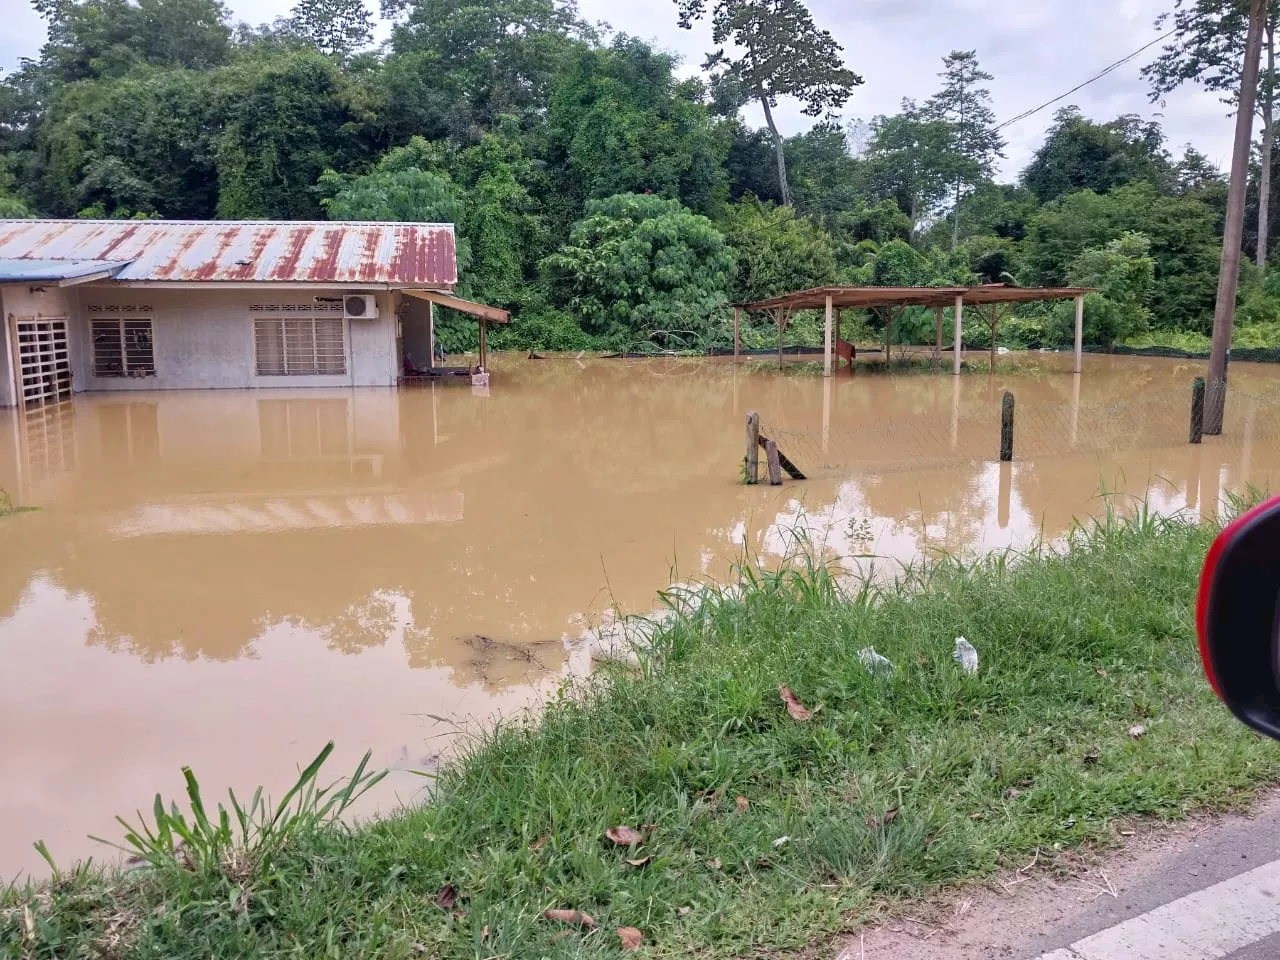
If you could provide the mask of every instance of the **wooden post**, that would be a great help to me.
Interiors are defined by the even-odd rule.
[[[841,330],[842,310],[837,308],[835,312],[835,339],[838,343],[842,337]]]
[[[943,307],[939,305],[936,310],[936,339],[934,357],[934,367],[935,373],[940,372],[941,356],[943,343],[942,334]]]
[[[481,369],[486,372],[488,371],[487,356],[487,320],[482,317],[479,320],[479,331],[480,335],[479,346],[479,364]]]
[[[955,301],[954,334],[953,346],[954,354],[954,367],[953,372],[955,376],[959,376],[961,372],[962,330],[964,303],[963,296],[957,296]]]
[[[748,414],[746,422],[746,443],[744,463],[744,480],[746,484],[753,485],[759,483],[759,441],[760,425],[758,413],[754,412]]]
[[[892,306],[884,308],[885,326],[885,347],[886,369],[891,363],[891,345],[892,331],[894,316],[894,310]]]
[[[785,316],[783,308],[779,308],[775,314],[778,328],[778,359],[780,368],[784,364],[783,351],[783,339],[785,327]]]
[[[828,378],[832,377],[833,325],[833,304],[831,295],[827,295],[825,299],[824,348],[824,377]]]
[[[734,356],[735,362],[738,362],[740,355],[740,331],[741,307],[734,307]]]
[[[1083,325],[1085,299],[1083,295],[1079,295],[1075,299],[1074,359],[1073,372],[1077,374],[1082,372]]]
[[[776,442],[770,439],[766,443],[766,454],[769,482],[771,486],[778,486],[782,484],[780,456]]]
[[[1201,444],[1204,429],[1206,386],[1206,380],[1202,377],[1196,377],[1193,383],[1193,392],[1191,412],[1190,433],[1189,443],[1194,444]]]
[[[1005,463],[1013,460],[1014,434],[1014,410],[1015,406],[1014,395],[1006,390],[1003,397],[1002,406],[1001,429],[1000,460]]]
[[[428,300],[428,316],[429,348],[428,368],[434,368],[436,365],[436,341],[434,317],[434,303]]]

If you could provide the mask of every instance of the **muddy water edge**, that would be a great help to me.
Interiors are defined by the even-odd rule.
[[[843,375],[828,382],[804,372],[698,361],[502,360],[486,397],[464,386],[389,391],[225,391],[83,395],[64,407],[24,415],[0,410],[0,488],[36,511],[0,518],[0,808],[0,872],[7,878],[42,866],[30,843],[43,837],[61,862],[105,852],[86,836],[118,837],[113,814],[149,807],[155,791],[180,792],[180,766],[192,765],[211,794],[263,784],[278,793],[329,738],[338,742],[335,776],[370,748],[375,764],[396,770],[364,811],[388,810],[419,797],[423,780],[409,773],[435,765],[460,733],[537,702],[567,676],[591,669],[591,631],[620,612],[650,613],[660,590],[673,582],[728,576],[735,561],[775,563],[802,538],[852,572],[938,552],[973,553],[1061,535],[1075,519],[1147,501],[1160,510],[1215,511],[1223,491],[1280,485],[1280,368],[1237,364],[1225,433],[1195,448],[1186,443],[1191,381],[1202,365],[1163,359],[1091,357],[1078,378],[1055,355],[1011,359],[996,375]],[[743,422],[750,409],[811,479],[779,488],[742,486]],[[1000,399],[1007,388],[1018,398],[1014,463],[998,463]]]

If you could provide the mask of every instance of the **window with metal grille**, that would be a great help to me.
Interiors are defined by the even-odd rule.
[[[154,351],[152,321],[148,319],[92,319],[91,324],[91,334],[93,346],[93,374],[98,377],[146,377],[155,375]]]
[[[342,319],[335,317],[315,317],[317,318],[255,319],[256,368],[258,376],[342,375],[346,374],[346,354]]]

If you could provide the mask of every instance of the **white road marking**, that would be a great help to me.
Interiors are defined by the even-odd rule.
[[[1253,943],[1280,932],[1280,861],[1276,861],[1184,897],[1097,934],[1078,941],[1066,948],[1043,955],[1036,960],[1216,960]]]

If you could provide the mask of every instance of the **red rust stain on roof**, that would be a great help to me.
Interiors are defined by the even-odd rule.
[[[323,251],[320,257],[310,268],[305,279],[314,282],[332,281],[337,277],[338,260],[343,238],[343,231],[339,229],[328,229],[324,232],[323,241]]]
[[[234,264],[226,279],[234,281],[240,281],[254,278],[257,270],[257,263],[274,234],[274,230],[269,227],[265,226],[257,230],[249,253],[243,257],[243,263],[238,262]]]
[[[362,252],[357,272],[358,278],[362,281],[373,281],[379,276],[379,266],[377,259],[381,238],[379,231],[375,230],[367,230],[365,234]]]
[[[314,227],[307,226],[293,229],[287,248],[276,264],[270,275],[269,280],[289,280],[295,276],[300,260],[303,251],[314,232]]]
[[[133,238],[138,233],[138,227],[136,224],[131,226],[122,232],[104,247],[94,259],[110,259],[110,254],[123,244]]]
[[[180,256],[193,246],[198,236],[197,231],[191,231],[181,247],[179,253],[163,270],[167,279],[188,279],[196,281],[205,281],[220,279],[218,275],[223,266],[223,257],[234,242],[238,234],[235,228],[227,228],[217,232],[217,248],[209,258],[192,270],[189,277],[181,276],[177,266]]]

